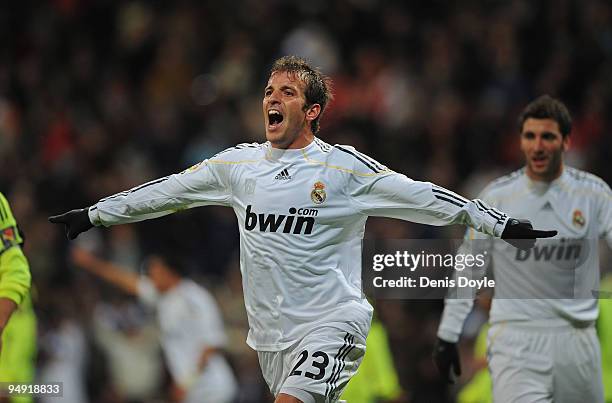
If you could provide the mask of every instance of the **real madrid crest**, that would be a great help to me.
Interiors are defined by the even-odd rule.
[[[313,189],[311,192],[311,200],[316,204],[322,204],[326,199],[326,195],[325,186],[322,182],[318,181],[313,185]]]
[[[573,225],[580,228],[584,227],[586,221],[581,211],[582,210],[577,209],[573,211],[572,221]]]

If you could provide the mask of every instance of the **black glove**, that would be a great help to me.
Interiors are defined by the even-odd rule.
[[[433,355],[433,360],[441,375],[444,380],[449,383],[454,384],[455,382],[454,378],[451,374],[451,369],[456,378],[461,375],[461,367],[459,354],[456,343],[448,342],[438,338],[434,346]]]
[[[530,221],[526,220],[521,220],[510,218],[507,223],[501,236],[502,239],[519,249],[526,250],[533,248],[537,238],[548,238],[556,236],[558,231],[552,231],[534,230]]]
[[[89,219],[88,212],[88,208],[83,209],[75,209],[60,215],[52,216],[48,218],[51,223],[65,224],[66,235],[69,240],[75,239],[79,234],[88,230],[93,227],[93,226]]]

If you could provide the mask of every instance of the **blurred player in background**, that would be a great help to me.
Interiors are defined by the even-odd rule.
[[[236,381],[229,365],[223,356],[221,349],[225,346],[226,340],[220,313],[212,296],[204,289],[192,281],[183,277],[180,264],[173,263],[169,257],[157,255],[150,256],[147,262],[147,276],[140,276],[98,258],[82,248],[75,248],[72,252],[72,260],[78,266],[131,294],[139,297],[142,302],[155,308],[161,332],[161,344],[174,383],[171,395],[175,401],[191,403],[225,403],[232,402],[237,392]]]
[[[36,352],[36,320],[33,310],[30,296],[31,276],[28,262],[21,248],[24,241],[8,203],[4,195],[0,192],[0,337],[0,382],[18,382],[29,383],[33,382]],[[32,402],[31,397],[27,396],[11,398],[10,402]]]
[[[353,377],[342,395],[342,399],[352,403],[376,403],[391,402],[396,403],[409,401],[401,387],[395,367],[386,331],[381,321],[374,317],[372,321],[372,325],[366,341],[367,352],[359,368],[359,372]]]
[[[602,280],[601,285],[601,289],[604,294],[600,296],[600,310],[597,326],[598,333],[601,345],[602,357],[602,371],[604,383],[604,397],[606,403],[612,403],[612,273],[608,273]]]
[[[548,295],[545,287],[556,284],[569,273],[571,292],[574,286],[591,285],[597,291],[599,280],[598,238],[605,238],[612,248],[612,194],[609,186],[598,177],[564,165],[563,154],[569,147],[572,122],[565,104],[544,94],[525,108],[519,119],[520,147],[527,161],[524,168],[491,183],[480,195],[485,201],[515,216],[528,218],[538,226],[555,227],[560,235],[547,243],[540,243],[529,253],[520,253],[490,242],[496,286],[490,314],[491,327],[488,339],[488,360],[493,382],[493,393],[495,402],[557,402],[603,402],[600,347],[594,325],[598,315],[598,300],[591,295],[567,296],[564,287],[558,288],[558,297]],[[456,344],[461,333],[463,324],[473,305],[473,300],[448,298],[438,331],[439,340],[434,351],[434,358],[444,377],[451,377],[450,372],[461,373]],[[561,252],[564,245],[581,245],[581,256]],[[484,239],[483,235],[468,230],[466,245],[473,239]]]
[[[554,231],[534,231],[530,224],[519,222],[477,200],[471,201],[431,183],[414,181],[389,169],[350,146],[330,145],[315,137],[321,116],[331,97],[330,80],[303,60],[292,56],[276,60],[264,91],[262,104],[267,143],[258,144],[238,144],[181,173],[161,178],[103,199],[90,208],[75,210],[50,218],[50,222],[65,224],[69,240],[92,227],[135,222],[163,216],[183,209],[207,205],[233,207],[239,222],[242,278],[250,329],[247,343],[258,352],[263,375],[278,403],[337,401],[348,381],[355,373],[363,357],[373,309],[363,295],[361,287],[361,245],[368,216],[390,217],[434,225],[465,224],[496,238],[501,237],[517,245],[533,245],[535,238],[552,236]]]
[[[456,403],[492,403],[493,399],[492,394],[492,381],[488,370],[487,353],[487,336],[490,325],[487,323],[483,323],[473,341],[471,354],[473,372],[470,377],[469,381],[461,387],[456,396]],[[492,297],[492,292],[480,293],[475,301],[476,305],[475,309],[478,309],[489,314]]]

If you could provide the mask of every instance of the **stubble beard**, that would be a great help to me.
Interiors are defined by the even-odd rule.
[[[549,160],[547,166],[543,170],[539,171],[534,166],[533,162],[529,161],[529,169],[534,178],[543,181],[550,182],[558,178],[561,174],[563,167],[563,162],[562,151],[556,152],[550,155]]]

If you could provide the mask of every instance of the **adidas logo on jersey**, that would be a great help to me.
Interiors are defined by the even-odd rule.
[[[256,213],[252,211],[252,206],[248,205],[246,210],[245,225],[245,230],[252,231],[257,228],[261,232],[277,232],[308,235],[312,233],[315,221],[315,218],[318,214],[318,210],[310,208],[303,208],[297,209],[294,207],[289,208],[289,215],[279,214],[270,214]]]
[[[276,175],[274,179],[277,180],[291,180],[292,178],[287,169],[286,168]]]

